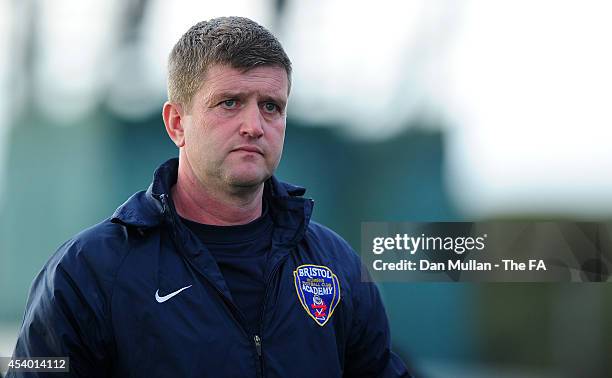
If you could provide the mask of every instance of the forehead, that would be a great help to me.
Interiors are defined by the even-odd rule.
[[[224,93],[232,93],[244,95],[256,94],[258,95],[279,97],[286,100],[288,94],[288,79],[287,74],[284,68],[275,66],[263,66],[257,67],[247,70],[234,68],[224,65],[214,65],[206,71],[201,91],[205,97],[209,97]]]

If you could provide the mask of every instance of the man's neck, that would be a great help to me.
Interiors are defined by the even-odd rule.
[[[205,187],[194,178],[179,169],[176,185],[171,190],[173,200],[177,213],[182,217],[203,224],[226,226],[246,224],[260,217],[262,213],[262,200],[264,184],[257,188],[229,193]]]

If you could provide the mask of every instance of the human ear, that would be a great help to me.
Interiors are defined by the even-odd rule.
[[[162,115],[167,133],[178,148],[185,146],[184,130],[183,123],[185,114],[180,104],[170,102],[166,101],[163,106]]]

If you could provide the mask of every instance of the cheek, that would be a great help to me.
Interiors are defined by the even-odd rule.
[[[186,130],[185,137],[185,146],[188,152],[194,153],[200,150],[202,147],[201,145],[204,138],[201,134],[201,129],[200,131],[197,127],[193,127],[187,131]]]
[[[201,168],[206,165],[208,165],[210,160],[216,160],[211,154],[212,149],[210,144],[214,143],[213,137],[208,129],[202,119],[194,119],[189,128],[185,130],[185,151],[190,162],[194,165]]]
[[[194,119],[190,126],[186,131],[186,142],[191,150],[198,150],[207,149],[207,146],[216,145],[221,138],[215,135],[222,128],[216,127],[211,127],[211,125],[217,125],[217,122],[209,116],[203,117],[201,116]]]
[[[280,162],[282,154],[284,142],[285,130],[285,126],[284,122],[279,126],[273,127],[270,131],[270,138],[268,142],[268,146],[273,153],[269,155],[269,163],[273,168],[271,169],[275,170],[278,166]]]
[[[270,125],[270,143],[277,149],[281,150],[284,142],[285,132],[285,124],[284,119],[282,122],[274,123]]]

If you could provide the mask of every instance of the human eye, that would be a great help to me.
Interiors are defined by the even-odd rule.
[[[238,101],[234,99],[229,99],[221,102],[219,105],[226,109],[234,109],[238,107]]]
[[[270,114],[275,113],[280,111],[280,107],[276,104],[272,102],[266,102],[263,107],[265,112]]]

